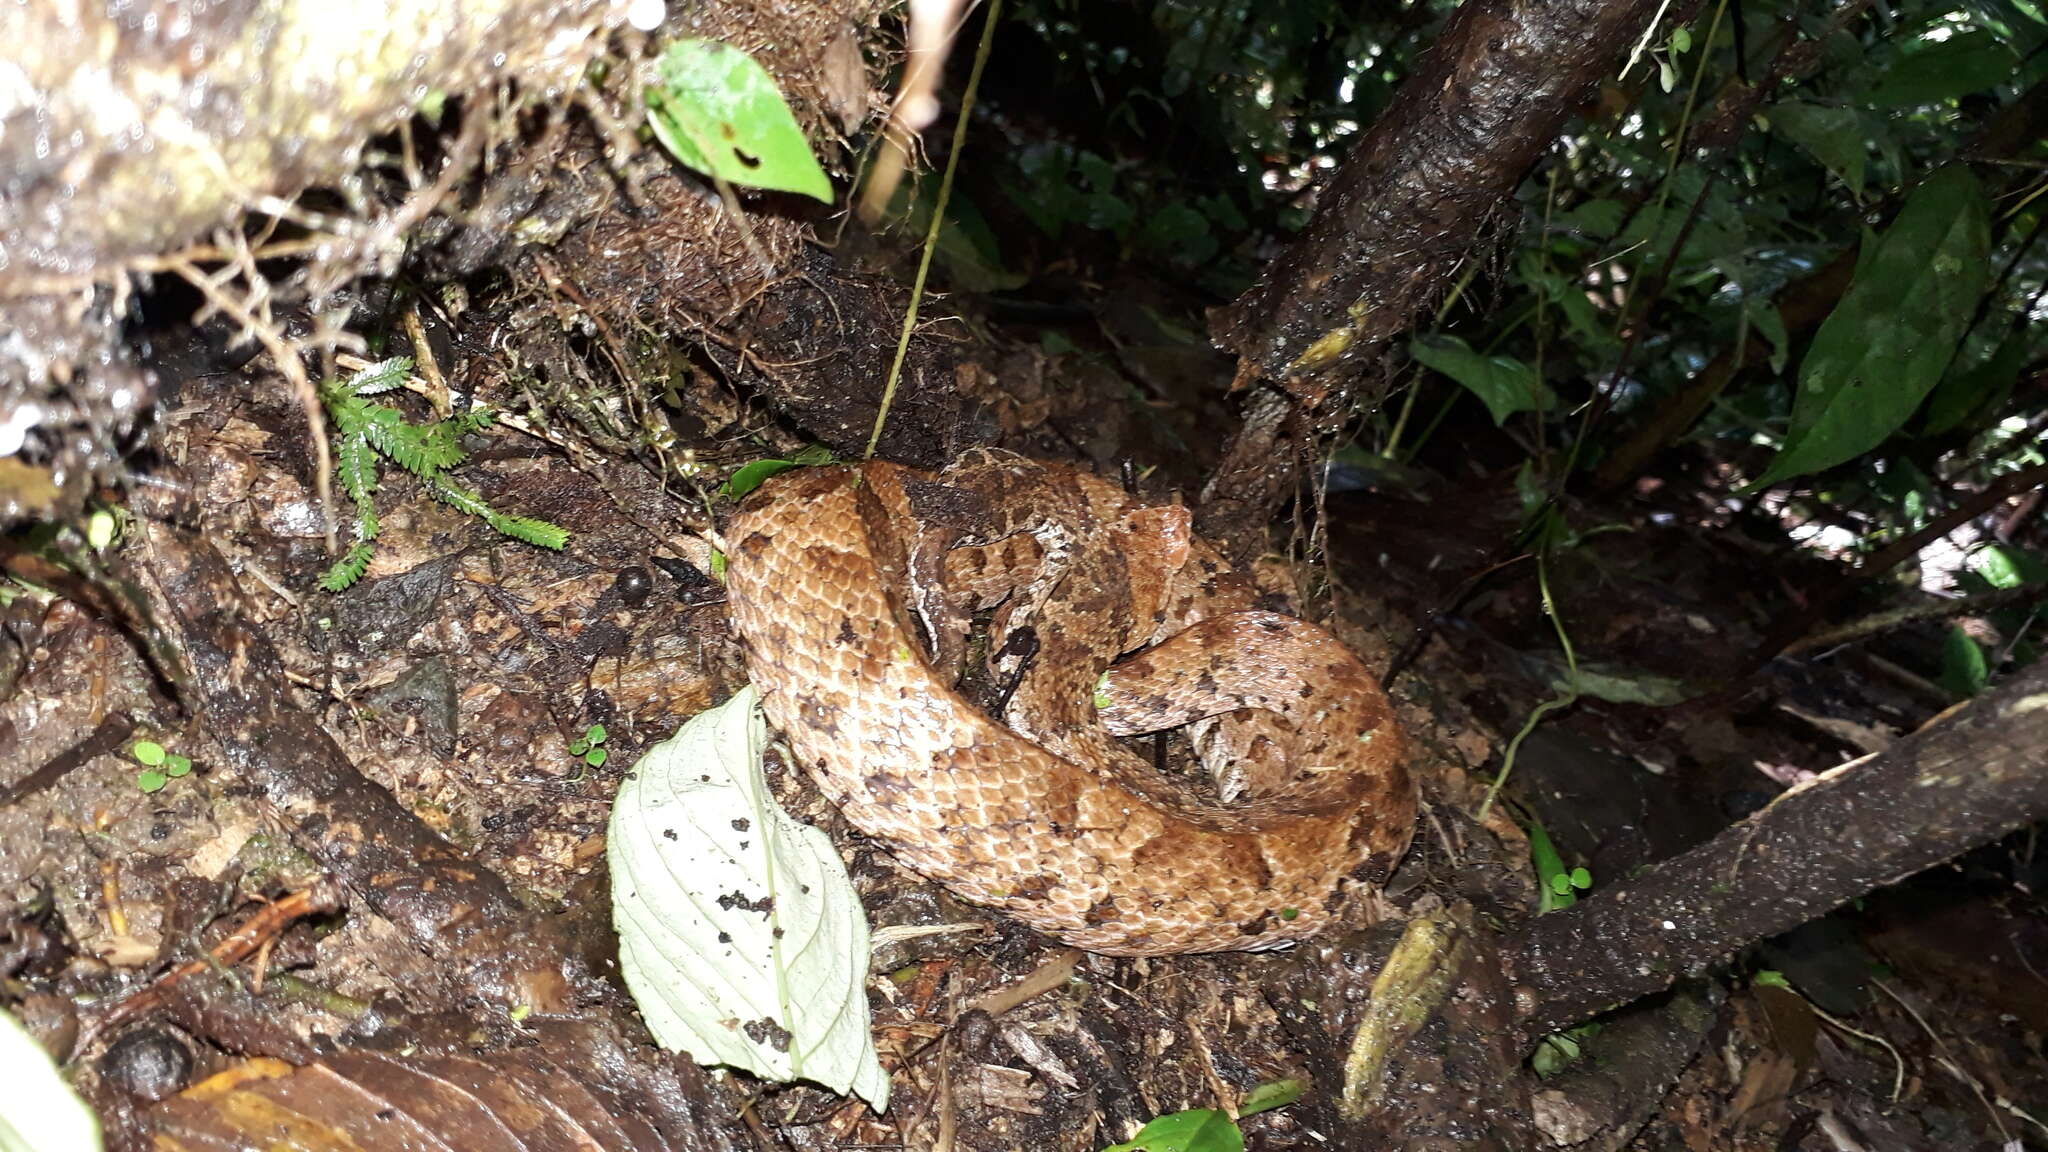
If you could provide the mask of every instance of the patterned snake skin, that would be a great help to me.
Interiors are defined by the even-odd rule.
[[[1375,679],[1334,636],[1300,620],[1254,609],[1251,584],[1191,533],[1184,508],[1142,506],[1118,487],[1077,469],[979,450],[937,475],[879,462],[798,470],[773,479],[748,498],[726,531],[730,607],[766,711],[820,787],[858,829],[886,843],[903,863],[972,902],[999,909],[1067,943],[1106,954],[1147,955],[1276,947],[1314,933],[1328,921],[1344,876],[1380,884],[1408,846],[1417,804],[1401,734]],[[1220,804],[1215,787],[1162,771],[1115,739],[1213,718],[1197,747],[1240,797]],[[988,677],[1008,691],[1003,724],[970,702],[959,688],[972,616],[993,607]]]

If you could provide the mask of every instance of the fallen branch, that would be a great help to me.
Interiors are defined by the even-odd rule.
[[[1924,870],[2048,814],[2048,664],[2041,664],[1870,759],[1834,770],[1781,796],[1768,807],[1701,846],[1566,909],[1536,918],[1506,946],[1527,1010],[1521,1014],[1521,1040],[1525,1046],[1547,1033],[1667,987],[1681,977],[1702,972],[1741,947],[1809,921],[1856,897]]]

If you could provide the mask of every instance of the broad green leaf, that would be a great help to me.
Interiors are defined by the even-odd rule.
[[[1432,335],[1416,337],[1411,343],[1411,353],[1415,359],[1464,386],[1484,402],[1498,425],[1517,412],[1548,409],[1554,403],[1550,391],[1538,378],[1534,368],[1519,359],[1503,355],[1485,355],[1474,350],[1463,340],[1453,336]]]
[[[1860,114],[1855,109],[1790,100],[1781,103],[1773,109],[1770,118],[1773,129],[1782,137],[1806,151],[1847,185],[1853,195],[1860,198],[1863,190],[1867,150]]]
[[[1943,41],[1917,40],[1904,47],[1864,99],[1865,104],[1880,108],[1910,107],[1938,103],[2013,81],[2020,60],[2013,50],[1990,32],[1978,31],[1954,35]]]
[[[1972,554],[1969,559],[1970,568],[1992,588],[2007,589],[2031,583],[2048,583],[2048,564],[2036,555],[2005,545],[1991,544]]]
[[[1959,698],[1972,696],[1984,689],[1988,676],[1988,668],[1983,648],[1958,625],[1950,625],[1944,641],[1939,683]]]
[[[832,204],[834,197],[831,183],[817,162],[806,137],[789,110],[773,78],[747,52],[720,42],[685,38],[670,44],[656,64],[657,84],[648,91],[648,121],[656,137],[683,165],[737,185],[798,193]]]
[[[732,1065],[773,1081],[808,1080],[885,1108],[889,1084],[873,1047],[865,989],[869,952],[869,929],[840,857],[823,831],[793,821],[774,804],[760,766],[765,730],[752,688],[744,688],[730,700],[691,719],[673,738],[649,750],[626,778],[614,803],[607,846],[622,975],[655,1038],[666,1048],[686,1051],[700,1063]]]
[[[43,1047],[8,1013],[0,1010],[0,1152],[97,1152],[102,1146],[99,1126],[93,1112],[75,1095]]]
[[[1102,1152],[1242,1152],[1244,1145],[1243,1134],[1224,1112],[1208,1109],[1197,1109],[1162,1116],[1147,1123],[1131,1141],[1106,1148]]]
[[[136,741],[131,750],[134,759],[143,765],[153,767],[161,765],[165,762],[167,752],[158,742],[147,740]]]
[[[1963,165],[1952,165],[1933,174],[1915,190],[1859,268],[1847,293],[1819,329],[1799,369],[1799,382],[1784,447],[1753,488],[1840,464],[1876,447],[1906,422],[1941,377],[1970,318],[1985,281],[1989,243],[1988,210],[1980,185]]]

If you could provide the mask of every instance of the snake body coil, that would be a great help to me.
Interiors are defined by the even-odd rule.
[[[1117,487],[1080,470],[985,450],[936,475],[884,463],[806,469],[774,478],[748,499],[727,530],[730,607],[766,710],[809,773],[858,829],[886,843],[903,863],[973,902],[999,909],[1072,945],[1110,954],[1147,955],[1271,947],[1309,935],[1327,922],[1343,877],[1382,882],[1409,843],[1416,803],[1402,737],[1375,679],[1334,636],[1297,619],[1255,609],[1251,586],[1189,532],[1184,509],[1142,506]],[[1214,791],[1157,770],[1114,739],[1218,716],[1209,760],[1236,759],[1243,800],[1219,804]],[[995,606],[993,671],[1015,682],[1000,724],[956,688],[970,616]]]

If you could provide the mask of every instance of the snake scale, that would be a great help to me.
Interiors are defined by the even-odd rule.
[[[1269,948],[1309,936],[1329,921],[1344,877],[1382,883],[1408,845],[1417,804],[1403,738],[1374,676],[1330,633],[1294,618],[1258,610],[1252,584],[1192,532],[1184,507],[1143,505],[1117,486],[1082,470],[979,449],[938,474],[881,462],[801,469],[773,478],[745,500],[725,532],[731,612],[767,714],[829,799],[914,871],[1072,945],[1108,954],[1145,955]],[[1116,739],[1206,720],[1203,759],[1242,795],[1225,804],[1216,789],[1161,770]],[[996,721],[960,687],[973,619],[994,609],[983,665],[1005,691]]]

